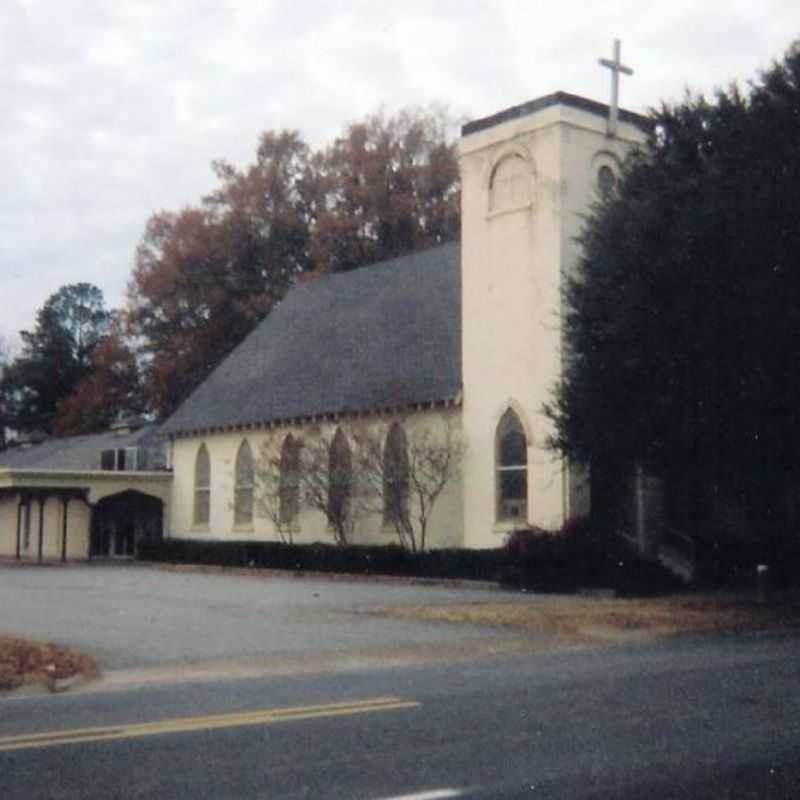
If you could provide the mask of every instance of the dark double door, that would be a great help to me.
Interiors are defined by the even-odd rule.
[[[161,539],[163,534],[163,503],[158,499],[136,492],[125,492],[101,500],[94,508],[92,519],[91,552],[92,557],[135,557],[142,542],[148,542]]]

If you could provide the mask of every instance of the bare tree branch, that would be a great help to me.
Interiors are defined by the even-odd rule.
[[[463,454],[463,448],[460,438],[450,420],[437,425],[417,423],[411,427],[411,432],[407,439],[405,467],[400,475],[396,462],[387,457],[386,444],[390,429],[387,425],[364,426],[353,436],[358,446],[357,461],[362,490],[358,498],[365,511],[374,514],[382,514],[385,522],[394,528],[402,545],[415,552],[426,550],[428,529],[433,509],[445,488],[459,472]]]

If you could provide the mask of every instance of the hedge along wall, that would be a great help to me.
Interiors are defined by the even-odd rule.
[[[142,544],[137,555],[138,559],[147,561],[277,569],[298,572],[313,571],[373,575],[405,576],[495,581],[502,578],[505,555],[502,549],[480,550],[450,549],[413,553],[396,545],[366,546],[362,545],[340,546],[325,543],[303,544],[290,544],[279,542],[212,541],[170,539],[162,542]]]
[[[292,544],[275,542],[218,541],[175,539],[143,544],[136,556],[141,560],[172,563],[265,568],[295,572],[310,572],[494,581],[512,587],[543,591],[567,592],[582,588],[609,588],[626,595],[648,595],[680,588],[683,584],[657,564],[604,546],[602,541],[583,532],[572,532],[556,535],[533,531],[518,531],[504,548],[479,550],[453,549],[413,553],[396,545],[367,546],[363,545],[341,546],[326,543]]]

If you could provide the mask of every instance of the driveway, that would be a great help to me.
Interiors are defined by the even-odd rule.
[[[484,589],[457,589],[386,582],[350,582],[331,579],[184,573],[137,566],[19,567],[0,564],[0,633],[53,641],[73,647],[95,657],[104,670],[125,669],[243,659],[317,657],[347,653],[369,653],[414,648],[422,652],[446,648],[468,649],[474,643],[491,643],[509,639],[509,633],[498,629],[388,619],[363,613],[376,607],[477,602],[488,599],[514,601],[515,595]]]

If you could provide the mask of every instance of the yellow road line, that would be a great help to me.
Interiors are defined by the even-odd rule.
[[[257,711],[188,717],[152,722],[55,731],[4,737],[0,737],[0,752],[91,742],[98,742],[196,731],[281,723],[285,722],[334,717],[419,707],[420,703],[391,697],[366,700],[261,710]]]
[[[329,704],[288,707],[251,711],[188,717],[144,723],[136,723],[84,728],[60,730],[36,734],[28,734],[6,737],[0,737],[0,745],[21,739],[41,739],[71,735],[90,734],[108,732],[120,729],[132,730],[139,728],[147,729],[164,725],[181,725],[185,723],[199,723],[205,721],[216,721],[228,719],[244,718],[269,714],[292,715],[299,713],[303,713],[364,706],[372,706],[402,702],[400,698],[392,697],[380,697],[366,700],[345,701]]]

